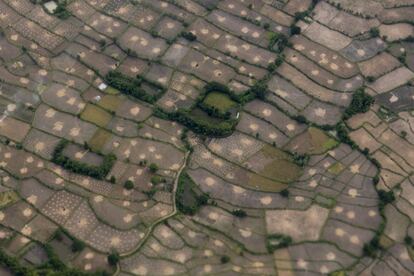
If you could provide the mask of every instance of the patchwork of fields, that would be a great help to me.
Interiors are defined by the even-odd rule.
[[[413,275],[414,269],[414,0],[76,0],[58,1],[0,0],[0,275],[334,275]]]

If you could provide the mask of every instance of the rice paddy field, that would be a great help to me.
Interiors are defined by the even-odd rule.
[[[324,275],[337,276],[354,275],[414,275],[414,107],[414,2],[410,0],[274,0],[76,0],[58,1],[0,0],[0,275],[79,275],[86,276],[123,275]]]

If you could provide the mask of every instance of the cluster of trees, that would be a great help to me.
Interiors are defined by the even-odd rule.
[[[290,43],[287,36],[281,33],[276,33],[272,32],[271,34],[268,48],[273,51],[277,52],[278,53],[282,53],[285,48],[286,47],[290,45]]]
[[[181,36],[190,41],[194,41],[198,38],[197,37],[194,33],[190,32],[187,32],[183,31],[182,33],[181,31]]]
[[[196,185],[188,175],[187,173],[183,172],[179,177],[176,195],[176,204],[179,211],[185,214],[190,215],[194,215],[199,210],[201,206],[207,205],[210,199],[210,195],[203,193],[199,194],[193,189],[196,189]]]
[[[222,112],[217,108],[213,106],[208,105],[203,102],[201,102],[197,105],[210,116],[226,120],[230,119],[231,115],[231,113],[230,111]]]
[[[203,135],[208,136],[222,137],[230,135],[234,130],[236,124],[236,120],[231,120],[223,121],[217,124],[214,124],[196,116],[192,116],[188,110],[184,110],[180,109],[174,112],[167,113],[157,107],[154,111],[155,115],[161,118],[176,121],[180,123],[190,129],[195,133]]]
[[[267,241],[266,246],[269,253],[273,253],[276,249],[283,248],[289,246],[292,242],[292,238],[289,236],[281,234],[273,234],[268,236],[267,237]]]
[[[74,268],[68,268],[59,258],[53,250],[48,244],[43,246],[48,256],[48,261],[45,263],[37,267],[27,267],[21,264],[17,258],[7,255],[4,251],[0,249],[0,265],[7,268],[11,271],[13,275],[20,276],[40,276],[44,275],[53,276],[109,276],[110,274],[104,271],[99,271],[91,273],[86,273]]]
[[[133,78],[123,74],[122,72],[111,70],[113,71],[109,71],[105,77],[105,81],[111,86],[117,89],[122,93],[144,101],[151,103],[155,103],[158,98],[154,95],[148,94],[141,86],[142,80],[138,78]],[[157,88],[164,89],[159,87]]]
[[[57,0],[59,1],[55,1],[57,5],[57,7],[53,13],[56,16],[61,19],[66,19],[70,17],[71,13],[66,8],[68,3],[67,0]],[[32,0],[30,1],[34,4],[43,4],[50,1],[51,0]]]
[[[301,167],[305,167],[309,161],[310,157],[309,155],[305,154],[301,154],[294,152],[292,158],[293,156],[293,160],[295,163],[296,164]]]
[[[374,98],[367,94],[366,94],[363,88],[359,88],[353,95],[352,101],[344,113],[344,119],[347,119],[358,113],[364,113],[368,111],[370,107],[374,102]]]
[[[247,215],[246,211],[245,211],[241,209],[236,209],[232,211],[232,213],[234,216],[242,218],[247,216]]]
[[[204,92],[205,97],[209,92],[219,92],[223,93],[227,95],[233,100],[240,104],[244,104],[249,101],[253,99],[254,97],[249,90],[246,93],[242,94],[237,94],[235,93],[229,88],[227,86],[217,82],[213,81],[208,83],[207,83],[204,88]],[[199,99],[199,103],[203,101],[204,97],[203,97]]]
[[[100,180],[104,179],[109,172],[113,165],[116,160],[116,155],[112,154],[105,155],[103,158],[102,165],[98,166],[91,165],[74,160],[73,160],[66,156],[64,156],[63,152],[65,148],[69,142],[66,140],[61,140],[55,148],[53,152],[51,161],[58,165],[62,166],[62,167],[75,173],[84,175],[92,177]]]
[[[363,248],[363,252],[365,256],[368,256],[372,258],[375,258],[380,250],[384,249],[383,248],[380,242],[380,238],[385,228],[385,224],[383,221],[375,233],[375,236],[368,243],[364,244]],[[377,192],[379,197],[379,208],[381,215],[382,216],[384,220],[384,209],[386,205],[391,203],[395,201],[395,196],[393,191],[378,190]]]

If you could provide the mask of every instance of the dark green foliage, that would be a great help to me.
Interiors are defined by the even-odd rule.
[[[263,28],[266,30],[268,30],[270,28],[270,24],[267,22],[263,24]]]
[[[154,188],[151,189],[147,191],[143,191],[144,194],[147,195],[148,198],[151,199],[152,199],[155,194],[157,190]]]
[[[308,15],[309,17],[309,11],[305,11],[303,12],[299,12],[295,13],[294,18],[295,22],[299,21],[300,20],[304,20]]]
[[[80,241],[82,240],[74,239],[72,243],[72,244],[71,248],[73,252],[78,252],[82,251],[85,247],[85,246],[84,242]]]
[[[406,236],[404,239],[404,243],[409,246],[412,246],[413,244],[413,240],[410,236]]]
[[[270,38],[269,44],[268,48],[277,52],[280,53],[284,50],[285,47],[289,45],[288,39],[287,36],[281,33],[271,33]]]
[[[283,248],[289,246],[292,242],[292,238],[289,236],[281,234],[272,234],[274,235],[269,235],[267,238],[267,242],[266,246],[268,250],[269,253],[273,253],[276,249]]]
[[[230,257],[226,255],[222,255],[224,256],[221,256],[220,261],[222,264],[225,264],[229,262],[230,261]]]
[[[346,126],[342,123],[338,123],[335,128],[336,133],[338,138],[340,142],[350,145],[351,147],[355,147],[356,146],[355,144],[349,136],[348,133]]]
[[[208,204],[210,198],[208,194],[202,193],[196,191],[197,188],[196,185],[187,173],[183,172],[179,177],[177,189],[176,194],[176,201],[177,209],[181,212],[188,215],[194,215],[199,210],[201,206]]]
[[[112,175],[110,178],[110,182],[113,184],[117,183],[116,182],[116,180],[115,176]]]
[[[351,102],[348,108],[345,110],[344,115],[344,119],[347,119],[358,113],[364,113],[368,111],[370,107],[374,102],[374,99],[369,95],[365,93],[364,89],[358,89],[353,95],[352,101]]]
[[[4,252],[0,249],[0,264],[5,267],[9,269],[15,276],[35,276],[37,275],[34,271],[33,269],[22,266],[17,259],[9,256]]]
[[[255,95],[260,99],[264,100],[267,93],[267,85],[265,81],[261,80],[261,81],[256,82],[253,87],[250,88],[250,92],[254,95]]]
[[[194,33],[190,32],[183,32],[182,31],[181,36],[190,41],[194,41],[197,40],[197,36]]]
[[[61,166],[66,169],[78,174],[86,175],[98,179],[104,179],[109,172],[113,165],[116,160],[116,156],[112,154],[105,155],[103,159],[102,164],[98,166],[91,165],[74,160],[64,156],[63,152],[64,148],[70,143],[66,140],[61,140],[55,148],[52,155],[52,162]]]
[[[301,32],[301,28],[297,26],[292,26],[290,32],[291,35],[299,35]]]
[[[125,180],[124,187],[124,188],[128,190],[132,190],[134,188],[134,184],[131,180],[127,180],[126,182]]]
[[[159,109],[153,113],[157,115],[157,116],[161,115],[160,119],[161,118],[173,120],[178,122],[190,129],[195,133],[208,136],[221,137],[227,136],[231,134],[235,128],[236,122],[235,120],[229,120],[223,121],[219,123],[212,123],[207,120],[202,119],[197,117],[191,116],[190,112],[183,110],[178,110],[177,112],[169,113],[164,112]]]
[[[110,71],[105,77],[105,81],[111,86],[117,89],[122,93],[133,97],[150,103],[154,103],[158,98],[154,95],[150,95],[143,89],[141,87],[142,80],[137,78],[133,78],[123,74],[118,71]],[[154,83],[150,83],[155,86],[159,89],[164,91],[165,89]]]
[[[300,123],[307,124],[309,123],[305,116],[301,115],[298,115],[294,117],[295,120]]]
[[[289,190],[288,189],[284,189],[280,191],[280,195],[285,198],[288,198],[289,196]]]
[[[310,156],[306,154],[299,154],[295,152],[294,154],[293,152],[293,160],[297,165],[301,167],[305,167],[307,164],[310,158]]]
[[[70,17],[71,13],[66,9],[67,3],[67,1],[57,1],[57,7],[55,11],[54,10],[54,15],[61,19],[66,19]]]
[[[269,64],[267,69],[268,69],[269,72],[273,72],[282,64],[284,60],[284,56],[281,54],[279,54],[274,62]]]
[[[18,259],[10,256],[0,249],[0,265],[8,269],[13,275],[18,276],[83,276],[107,276],[111,275],[104,271],[99,271],[91,273],[86,273],[74,268],[68,268],[58,257],[53,251],[53,249],[48,245],[43,245],[44,248],[49,258],[48,262],[37,267],[26,267],[20,264]]]
[[[53,236],[53,239],[55,239],[62,242],[64,233],[61,227],[59,227],[55,232]]]
[[[107,259],[109,264],[112,266],[116,266],[118,263],[120,259],[120,257],[118,253],[116,252],[111,252],[113,253],[109,254]]]
[[[369,83],[371,83],[375,81],[375,78],[372,76],[367,76],[366,79]]]
[[[159,170],[157,169],[159,169],[157,164],[153,163],[152,162],[149,166],[149,168],[150,172],[155,173]]]
[[[247,214],[244,210],[240,209],[236,209],[232,211],[232,213],[234,216],[242,218],[247,216]]]
[[[157,175],[153,176],[152,176],[150,181],[151,181],[152,184],[156,185],[160,183],[165,182],[165,179],[164,178]]]
[[[363,249],[363,253],[364,255],[369,257],[374,258],[377,256],[377,251],[381,250],[383,248],[380,246],[378,234],[368,243],[364,244]]]
[[[371,36],[374,37],[378,37],[380,36],[380,32],[378,28],[374,27],[375,28],[371,28],[369,31]]]
[[[380,179],[378,175],[375,175],[373,178],[373,184],[376,185],[379,183]]]
[[[378,190],[378,194],[380,202],[380,208],[385,206],[387,204],[391,203],[395,201],[395,196],[392,190],[388,191],[380,190]]]

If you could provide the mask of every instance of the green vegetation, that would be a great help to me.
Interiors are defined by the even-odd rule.
[[[293,160],[298,166],[302,167],[302,168],[306,166],[309,161],[310,157],[309,155],[305,154],[299,154],[295,152],[294,154],[293,152]]]
[[[23,265],[18,258],[7,255],[4,251],[0,249],[0,266],[5,267],[15,276],[81,276],[109,276],[110,274],[104,271],[99,271],[91,273],[86,273],[74,268],[68,268],[59,258],[53,250],[51,246],[46,244],[42,246],[46,252],[49,260],[45,263],[35,267],[27,267]]]
[[[290,32],[291,35],[299,35],[301,32],[301,28],[295,25],[296,26],[292,26]]]
[[[149,168],[150,172],[155,173],[157,172],[159,168],[157,164],[153,163],[152,162],[149,166]]]
[[[288,39],[287,36],[281,33],[277,33],[271,32],[269,34],[269,44],[268,48],[278,53],[279,53],[283,52],[284,48],[289,45]]]
[[[85,247],[85,243],[80,240],[76,239],[74,239],[72,243],[72,244],[71,248],[73,252],[78,252],[82,251]]]
[[[348,108],[345,110],[344,115],[344,119],[347,119],[358,113],[364,113],[368,111],[370,107],[374,102],[374,99],[369,95],[365,93],[364,89],[358,89],[353,95],[352,101],[351,102]]]
[[[112,266],[116,266],[120,260],[120,255],[116,252],[111,252],[113,253],[109,254],[107,259],[109,264]]]
[[[124,188],[128,190],[130,190],[134,189],[134,183],[130,180],[128,180],[124,182]]]
[[[181,32],[181,36],[186,39],[190,41],[194,41],[197,40],[197,36],[194,33],[190,32],[183,32],[185,31]]]
[[[288,198],[290,193],[289,194],[289,190],[288,189],[284,189],[280,191],[280,195],[285,198]]]
[[[187,173],[183,172],[179,177],[177,190],[176,195],[176,204],[179,211],[185,214],[190,215],[194,215],[199,210],[201,206],[208,204],[210,199],[209,195],[205,194],[198,190],[196,185]]]
[[[150,180],[153,185],[156,185],[162,183],[166,181],[165,178],[162,177],[157,175],[153,175],[155,176],[152,176]]]
[[[61,140],[55,148],[52,154],[52,159],[51,161],[58,165],[62,166],[62,167],[75,173],[89,176],[100,180],[104,179],[109,172],[113,165],[116,160],[116,155],[112,154],[105,155],[102,162],[100,166],[91,165],[74,160],[71,159],[63,154],[64,148],[68,145],[69,141],[65,140]]]
[[[247,214],[244,210],[240,209],[236,209],[232,211],[232,213],[234,216],[242,218],[247,216]]]
[[[267,236],[266,246],[269,253],[273,253],[276,249],[283,248],[289,246],[292,242],[292,238],[289,236],[281,234],[274,234]]]
[[[143,80],[138,78],[133,78],[123,74],[118,71],[110,71],[105,77],[105,81],[111,86],[117,89],[122,93],[144,101],[151,103],[155,103],[159,96],[161,96],[164,91],[165,93],[165,88],[162,87],[155,83],[150,83],[154,86],[161,92],[156,95],[153,95],[148,93],[141,87]]]
[[[230,257],[226,255],[222,255],[224,256],[221,256],[220,261],[222,264],[225,264],[229,262],[230,261]]]
[[[232,108],[238,105],[237,104],[237,103],[232,100],[231,100],[229,96],[223,93],[217,92],[210,92],[204,99],[202,103],[205,105],[209,106],[211,108],[215,109],[219,112],[217,113],[223,114],[227,112]]]
[[[388,191],[380,190],[378,190],[378,194],[380,202],[379,206],[380,210],[384,209],[385,205],[389,204],[395,201],[395,196],[392,190]]]
[[[112,115],[103,109],[97,106],[91,104],[87,104],[86,107],[79,117],[84,120],[90,122],[97,125],[101,127],[103,127],[107,126],[110,121],[112,117]]]
[[[267,93],[267,85],[265,80],[261,80],[263,81],[259,81],[254,84],[249,91],[254,95],[260,99],[264,100]]]
[[[371,36],[374,37],[378,37],[380,36],[380,32],[378,28],[374,27],[375,28],[371,28],[369,31]]]

